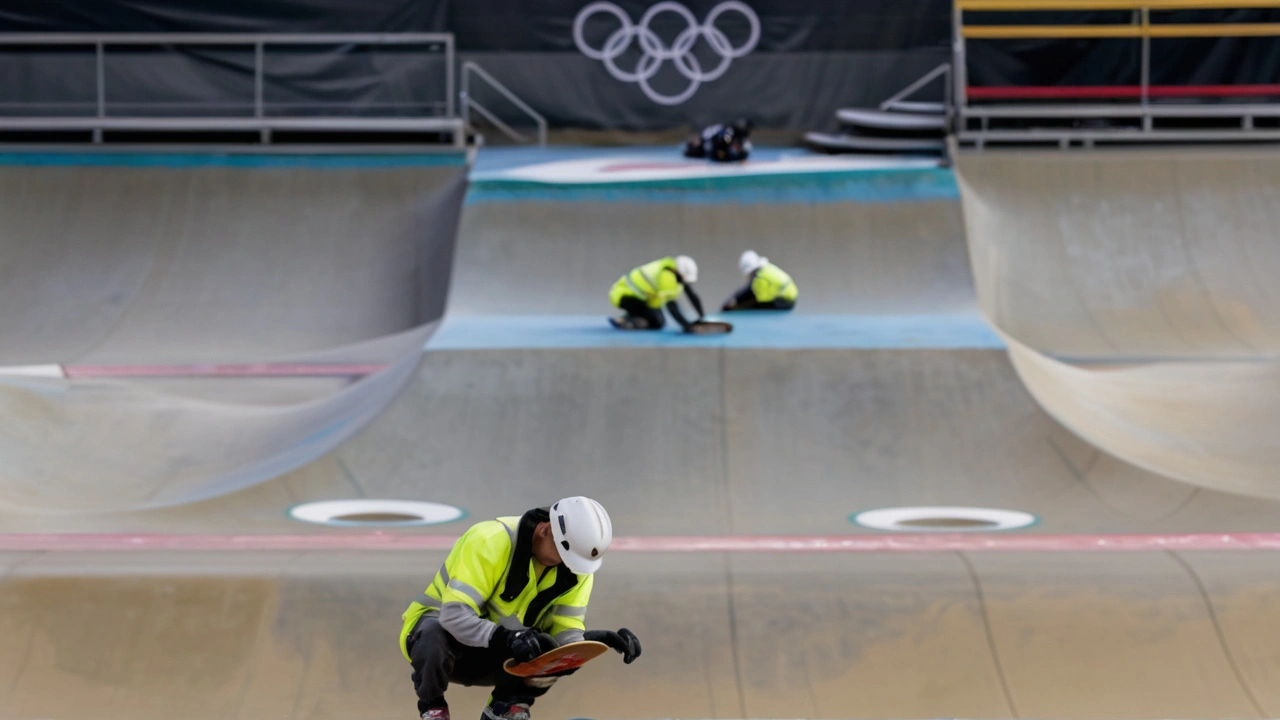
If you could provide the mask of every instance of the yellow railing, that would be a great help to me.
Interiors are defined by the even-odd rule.
[[[1159,38],[1280,36],[1280,23],[1205,23],[1191,24],[1151,23],[1150,11],[1222,9],[1245,9],[1280,8],[1280,0],[1121,0],[955,0],[956,10],[988,12],[1127,10],[1138,12],[1137,21],[1128,24],[1068,25],[978,25],[962,23],[960,29],[962,38],[978,39],[1081,38]]]
[[[1280,23],[1186,24],[1148,24],[1133,25],[1088,25],[964,26],[963,37],[971,39],[1081,38],[1136,38],[1221,37],[1280,36]]]

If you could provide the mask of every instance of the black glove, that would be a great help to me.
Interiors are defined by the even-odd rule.
[[[629,665],[641,655],[641,645],[636,635],[628,629],[624,628],[616,632],[605,630],[593,630],[584,632],[584,640],[602,642],[623,655],[624,663]]]
[[[559,647],[559,644],[554,637],[546,633],[540,632],[536,632],[536,637],[540,650],[540,654],[544,654],[552,651]]]
[[[517,631],[512,631],[502,626],[497,626],[490,640],[488,648],[498,650],[504,650],[519,663],[525,663],[539,656],[543,652],[539,642],[539,633],[527,627]]]

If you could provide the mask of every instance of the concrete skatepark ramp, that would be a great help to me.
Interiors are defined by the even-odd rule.
[[[1141,151],[960,153],[957,168],[976,289],[982,309],[999,329],[1032,349],[1066,359],[1143,360],[1276,358],[1280,343],[1280,290],[1273,281],[1275,268],[1280,268],[1280,248],[1274,238],[1276,198],[1280,197],[1280,158],[1251,150],[1164,149]]]
[[[1280,498],[1280,447],[1270,429],[1280,423],[1280,363],[1276,356],[1280,295],[1273,280],[1280,267],[1280,246],[1274,241],[1275,199],[1280,192],[1280,162],[1273,154],[1250,151],[1168,150],[1159,152],[961,154],[958,169],[976,287],[981,308],[1008,341],[1015,367],[1033,395],[1056,419],[1104,451],[1162,475],[1205,487],[1263,497]]]
[[[94,516],[36,517],[4,512],[0,520],[11,532],[178,532],[307,533],[317,529],[286,518],[288,508],[302,501],[376,496],[441,502],[463,508],[471,518],[493,517],[586,487],[609,505],[617,526],[652,535],[843,533],[874,532],[849,523],[851,513],[884,506],[922,505],[1007,507],[1035,514],[1041,522],[1021,533],[1105,533],[1268,532],[1280,521],[1280,505],[1174,482],[1097,452],[1040,410],[1000,350],[855,350],[581,349],[430,351],[404,392],[369,427],[332,453],[279,479],[227,496],[161,511]],[[453,523],[422,531],[456,535]]]
[[[559,201],[509,199],[469,204],[464,214],[457,272],[448,307],[451,316],[609,313],[608,289],[619,276],[637,265],[665,255],[689,254],[699,262],[699,289],[711,312],[744,281],[736,266],[739,254],[749,247],[806,277],[796,312],[804,314],[943,314],[973,311],[975,304],[957,207],[953,199],[906,202],[790,202],[758,198],[756,203],[695,204],[657,203],[623,197],[612,201],[576,200],[571,190]]]
[[[0,377],[0,505],[46,512],[125,510],[183,503],[240,489],[297,468],[335,446],[373,418],[412,375],[424,344],[442,315],[457,219],[466,185],[464,165],[395,168],[307,167],[305,162],[244,161],[247,166],[165,167],[112,166],[109,158],[103,167],[11,167],[0,173],[0,297],[0,361],[10,366]]]
[[[562,682],[534,706],[535,718],[782,718],[1063,717],[1068,718],[1275,717],[1280,667],[1267,629],[1277,626],[1275,562],[1267,553],[1093,554],[751,555],[614,553],[597,580],[588,623],[600,627],[630,627],[644,642],[644,656],[627,667],[611,652]],[[413,715],[410,668],[396,649],[396,612],[421,590],[425,569],[439,565],[445,553],[229,553],[0,554],[0,680],[6,689],[0,718],[78,718],[90,710],[103,720],[350,717],[389,720]],[[448,693],[455,716],[478,716],[489,690],[458,687]]]
[[[448,314],[432,344],[464,326],[447,345],[432,345],[388,406],[362,431],[311,463],[236,492],[157,509],[47,515],[0,508],[0,719],[70,718],[403,718],[414,712],[408,667],[395,646],[400,614],[468,523],[585,492],[608,506],[620,541],[597,580],[588,626],[632,628],[644,641],[645,656],[629,667],[607,654],[534,706],[535,718],[1149,718],[1274,717],[1280,710],[1280,659],[1267,629],[1277,625],[1275,556],[1263,549],[1202,552],[1175,549],[1179,540],[1275,533],[1280,502],[1179,482],[1095,448],[1043,398],[1013,345],[947,329],[981,322],[983,287],[974,288],[958,200],[795,197],[765,188],[750,202],[650,203],[635,196],[471,199],[461,222]],[[700,291],[711,306],[742,282],[733,262],[745,246],[760,250],[797,276],[803,296],[795,315],[747,322],[731,348],[664,332],[630,348],[606,346],[607,285],[629,267],[662,254],[689,251],[704,265]],[[301,501],[364,497],[442,502],[465,510],[464,521],[374,533],[294,522],[286,513]],[[857,511],[906,505],[995,507],[1030,512],[1037,523],[1005,534],[885,534],[850,522]],[[567,316],[590,319],[602,332],[561,333],[534,347],[509,339],[514,327]],[[816,542],[787,553],[763,551],[760,538],[866,538],[864,551],[828,551]],[[488,691],[455,687],[449,699],[459,718],[478,713]],[[982,537],[1018,537],[1043,543],[1038,550],[983,552]],[[293,346],[277,350],[312,362],[369,360]],[[1170,538],[1126,552],[1107,552],[1109,537]],[[419,328],[410,324],[371,341],[395,345]],[[252,399],[260,382],[281,393],[285,381],[258,378],[238,392]],[[891,553],[894,538],[916,538],[923,552]],[[397,537],[425,541],[419,549],[393,550],[379,545]],[[287,381],[329,389],[347,380],[322,377]],[[133,380],[178,392],[187,380]],[[786,347],[772,343],[780,325],[795,324]],[[166,536],[186,542],[185,549],[163,549]],[[741,543],[736,553],[713,547],[717,541]]]

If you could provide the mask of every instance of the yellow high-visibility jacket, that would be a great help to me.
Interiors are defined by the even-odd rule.
[[[498,623],[513,631],[527,626],[549,634],[561,644],[581,640],[593,579],[592,575],[574,575],[564,564],[545,569],[535,562],[532,551],[532,534],[537,524],[549,518],[546,509],[534,509],[520,517],[503,517],[475,524],[456,541],[444,564],[422,596],[416,598],[402,616],[401,651],[409,659],[406,640],[424,614],[439,617],[441,625],[463,645],[486,647]]]
[[[640,297],[651,308],[660,308],[679,297],[684,288],[678,277],[674,257],[666,257],[635,268],[618,280],[610,290],[610,301],[613,306],[620,307],[621,298],[629,296]]]
[[[754,272],[751,282],[751,288],[757,302],[764,303],[771,302],[780,297],[785,300],[794,302],[798,297],[798,289],[791,276],[777,266],[771,263],[767,263]]]

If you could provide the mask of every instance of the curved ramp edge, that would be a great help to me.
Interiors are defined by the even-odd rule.
[[[1163,363],[1114,366],[1074,366],[1054,359],[1006,337],[1013,366],[1032,396],[1051,416],[1096,447],[1149,471],[1206,488],[1280,500],[1280,449],[1274,430],[1280,417],[1280,365],[1273,363]]]
[[[1280,243],[1275,243],[1275,228],[1280,220],[1280,153],[1197,150],[1149,152],[1019,152],[961,153],[956,168],[975,284],[982,309],[996,326],[1032,349],[1064,358],[1147,359],[1280,358],[1280,286],[1273,281],[1280,269]]]
[[[146,237],[159,243],[176,226],[172,247],[153,257],[145,279],[131,289],[118,317],[101,321],[87,336],[81,324],[61,322],[97,296],[71,293],[50,308],[33,307],[12,321],[61,328],[50,337],[13,328],[0,350],[3,354],[68,353],[98,364],[96,377],[36,377],[12,374],[0,378],[0,505],[37,513],[90,513],[173,506],[231,493],[305,466],[356,433],[387,407],[416,373],[424,347],[444,314],[460,215],[467,187],[466,166],[374,169],[253,169],[53,168],[35,186],[72,204],[119,179],[124,207],[106,216],[104,233],[125,243],[117,255],[132,258],[128,226],[110,227],[110,218],[140,216],[150,209],[141,200],[161,198],[162,220],[146,226]],[[365,368],[352,377],[275,375],[268,370],[282,363],[351,365]],[[47,214],[28,218],[10,239],[57,232],[57,216]],[[143,367],[187,362],[188,376],[144,377],[110,371]],[[238,373],[203,372],[217,362],[243,363]],[[214,217],[232,213],[231,232]],[[50,273],[75,273],[76,267],[57,266]],[[30,284],[5,289],[22,296]],[[359,308],[345,301],[356,295]]]
[[[1037,402],[1056,420],[1099,449],[1145,470],[1206,488],[1254,497],[1280,498],[1279,449],[1268,430],[1280,422],[1280,287],[1271,280],[1280,269],[1280,248],[1273,233],[1280,211],[1280,154],[1197,149],[1168,152],[1018,153],[968,153],[958,156],[957,171],[975,284],[981,309],[1006,342],[1016,372]]]

